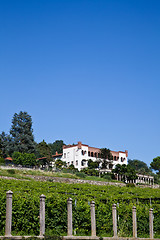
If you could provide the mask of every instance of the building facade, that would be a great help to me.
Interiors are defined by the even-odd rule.
[[[102,160],[100,157],[100,150],[99,148],[91,147],[80,142],[77,143],[79,144],[73,145],[64,145],[63,148],[63,153],[61,154],[55,153],[57,154],[52,156],[55,160],[60,159],[66,162],[68,166],[72,164],[75,165],[73,166],[79,170],[88,167],[88,160],[90,159],[93,161],[99,161],[101,165]],[[121,151],[111,151],[112,157],[113,155],[113,159],[108,165],[108,169],[111,169],[115,167],[115,165],[120,164],[127,164],[128,151],[126,150],[125,152]]]

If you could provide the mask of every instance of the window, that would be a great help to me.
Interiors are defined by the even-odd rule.
[[[88,156],[90,156],[90,151],[88,151]]]
[[[93,152],[91,152],[91,157],[93,157]]]
[[[64,153],[64,158],[66,158],[66,153]]]
[[[83,150],[81,151],[82,155],[84,155],[84,151]]]
[[[73,161],[71,161],[72,166],[73,165]]]
[[[116,161],[116,156],[114,156],[114,161]]]
[[[121,162],[123,162],[123,158],[121,156]]]
[[[95,157],[97,157],[97,153],[95,151]]]
[[[76,166],[78,166],[78,160],[76,160]]]
[[[85,161],[83,159],[81,162],[81,166],[85,166]]]

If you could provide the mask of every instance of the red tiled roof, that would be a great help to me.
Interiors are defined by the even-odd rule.
[[[8,158],[5,158],[5,160],[13,161],[14,160],[10,157],[6,157]]]

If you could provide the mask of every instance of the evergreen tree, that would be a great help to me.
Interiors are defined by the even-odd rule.
[[[26,112],[19,111],[21,112],[19,114],[15,113],[12,120],[12,124],[10,132],[11,138],[10,151],[11,152],[31,153],[35,153],[35,145],[33,133],[32,124],[32,119],[30,115]]]
[[[62,153],[63,151],[63,145],[65,145],[63,141],[64,140],[56,140],[55,142],[51,143],[48,144],[49,148],[50,147],[52,155],[56,154],[56,150],[58,153]]]
[[[10,136],[10,135],[4,133],[6,132],[2,132],[0,135],[0,146],[2,157],[5,158],[8,156],[11,156],[13,152],[13,146],[14,144]]]

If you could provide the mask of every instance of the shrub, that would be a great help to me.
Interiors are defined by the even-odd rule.
[[[15,170],[13,169],[9,169],[6,171],[10,174],[15,174]]]
[[[76,175],[77,176],[81,178],[85,178],[86,176],[87,175],[83,172],[77,172]]]

